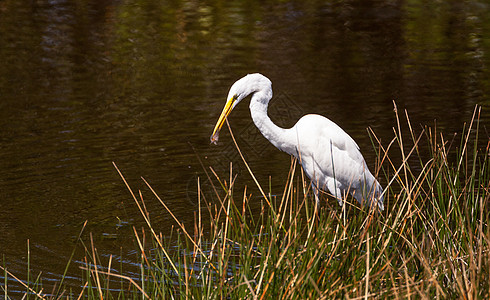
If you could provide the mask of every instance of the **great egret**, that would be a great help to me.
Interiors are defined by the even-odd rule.
[[[336,124],[323,116],[312,114],[305,115],[290,129],[281,128],[273,123],[267,114],[268,104],[272,97],[272,82],[261,73],[249,74],[235,82],[230,88],[226,104],[218,120],[211,137],[211,142],[216,144],[219,137],[219,132],[229,114],[241,100],[251,94],[250,109],[252,120],[263,135],[267,139],[278,149],[296,157],[301,164],[303,169],[311,181],[316,201],[319,202],[319,189],[323,190],[328,189],[337,199],[340,205],[343,205],[342,197],[349,191],[359,203],[377,207],[381,210],[384,210],[381,186],[369,170],[356,142],[342,129]]]

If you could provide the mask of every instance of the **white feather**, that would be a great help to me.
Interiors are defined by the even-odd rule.
[[[340,205],[342,205],[342,198],[348,193],[352,194],[360,204],[377,205],[380,210],[384,210],[382,192],[382,188],[378,182],[369,170],[356,142],[341,128],[337,124],[322,116],[314,114],[304,115],[290,130],[279,127],[272,122],[267,114],[267,108],[272,96],[272,83],[268,78],[255,72],[246,76],[234,83],[230,89],[228,96],[229,101],[233,101],[232,109],[244,98],[251,94],[250,110],[253,121],[262,134],[277,148],[296,157],[300,162],[305,172],[312,182],[316,200],[320,199],[318,189],[327,190],[338,199]],[[222,124],[217,124],[213,136],[217,141],[217,135]],[[223,115],[226,117],[231,110]],[[218,123],[222,122],[221,117]]]

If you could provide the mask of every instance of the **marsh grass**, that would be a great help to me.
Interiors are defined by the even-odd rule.
[[[219,299],[226,298],[268,299],[361,298],[488,298],[490,287],[490,247],[489,210],[490,191],[489,136],[480,137],[479,118],[480,108],[476,108],[472,119],[465,127],[460,137],[454,136],[448,139],[434,128],[426,127],[417,132],[412,127],[407,112],[400,116],[395,107],[397,123],[392,141],[382,143],[373,131],[369,132],[378,155],[376,172],[385,187],[385,212],[379,213],[360,207],[348,196],[344,209],[324,204],[317,208],[304,175],[295,160],[291,159],[291,167],[281,196],[273,197],[264,190],[244,161],[260,192],[261,200],[260,212],[253,214],[250,202],[257,199],[246,190],[242,195],[234,193],[240,179],[230,175],[224,180],[211,168],[202,179],[212,184],[218,203],[209,203],[205,194],[199,189],[195,225],[187,228],[143,178],[148,189],[175,221],[175,228],[164,236],[153,228],[141,191],[134,192],[114,164],[147,224],[146,229],[133,231],[140,256],[139,278],[128,277],[113,270],[112,258],[103,266],[92,241],[85,247],[84,284],[79,293],[69,292],[59,288],[51,298],[127,299],[144,298],[160,299],[171,298]],[[49,298],[33,286],[30,298]],[[7,299],[7,287],[5,283],[4,291]],[[113,287],[115,278],[119,286]]]

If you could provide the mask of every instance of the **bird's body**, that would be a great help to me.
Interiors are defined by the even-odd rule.
[[[267,114],[267,108],[272,95],[272,83],[268,78],[257,73],[247,75],[233,84],[228,95],[228,100],[214,130],[211,141],[215,143],[218,138],[218,133],[226,118],[234,107],[244,98],[252,94],[250,105],[251,116],[256,126],[266,138],[278,149],[296,157],[301,164],[304,171],[311,181],[316,200],[319,200],[319,189],[328,191],[338,199],[340,205],[344,204],[341,199],[348,193],[352,194],[361,204],[376,205],[380,210],[384,210],[382,192],[382,188],[368,168],[356,142],[343,130],[337,124],[322,116],[314,114],[305,115],[291,128],[287,129],[279,127],[272,122]]]

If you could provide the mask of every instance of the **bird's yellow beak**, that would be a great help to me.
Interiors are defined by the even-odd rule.
[[[217,122],[213,131],[213,133],[210,139],[212,143],[216,144],[219,138],[219,132],[223,125],[227,117],[231,112],[234,104],[237,98],[236,94],[230,98],[228,100],[226,103],[224,108]]]

